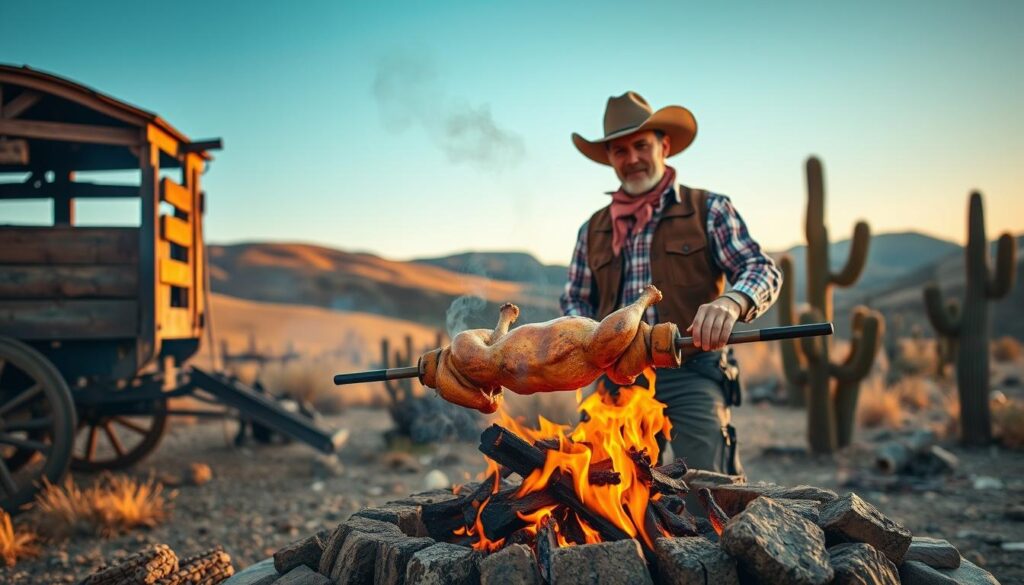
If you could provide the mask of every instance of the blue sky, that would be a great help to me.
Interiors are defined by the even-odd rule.
[[[912,229],[963,242],[967,193],[976,187],[985,194],[989,234],[1024,231],[1024,66],[1024,2],[744,3],[480,2],[362,2],[255,3],[251,2],[36,2],[0,3],[0,62],[28,65],[65,76],[159,114],[192,138],[223,137],[225,144],[204,179],[208,194],[207,235],[216,243],[260,240],[309,242],[398,258],[437,255],[470,249],[529,251],[548,263],[567,263],[578,228],[616,185],[612,171],[584,159],[570,143],[570,132],[597,137],[606,98],[633,89],[657,107],[678,103],[694,111],[700,135],[691,148],[671,160],[684,182],[730,195],[758,239],[772,250],[803,241],[804,159],[814,153],[824,159],[831,237],[847,238],[856,219],[867,219],[875,232]]]

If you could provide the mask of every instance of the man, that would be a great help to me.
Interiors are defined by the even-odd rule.
[[[564,315],[579,315],[600,319],[637,298],[646,284],[653,283],[665,294],[662,302],[648,310],[645,319],[652,324],[661,321],[677,323],[694,337],[694,350],[685,352],[683,368],[658,370],[655,396],[666,405],[672,425],[672,450],[677,457],[685,457],[690,467],[734,474],[742,474],[728,406],[738,403],[734,375],[722,350],[737,321],[749,322],[763,313],[775,302],[783,278],[771,258],[764,254],[727,197],[676,183],[676,172],[665,160],[689,147],[697,133],[694,116],[681,106],[668,106],[655,112],[639,94],[629,92],[607,100],[603,137],[592,141],[573,133],[573,144],[589,159],[613,168],[621,184],[609,204],[595,213],[580,229],[561,306]],[[725,292],[726,278],[733,288]]]

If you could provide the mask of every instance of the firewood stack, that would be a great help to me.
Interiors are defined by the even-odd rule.
[[[79,585],[218,585],[233,575],[234,571],[230,557],[220,546],[180,560],[171,548],[163,544],[150,545],[119,563],[101,568],[81,581]]]

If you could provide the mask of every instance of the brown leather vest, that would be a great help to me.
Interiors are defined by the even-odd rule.
[[[723,293],[725,285],[724,275],[712,258],[706,235],[707,191],[677,185],[680,202],[670,199],[654,232],[650,253],[652,283],[663,292],[664,298],[657,306],[658,321],[676,323],[682,333],[690,325],[699,306],[715,299]],[[597,318],[602,319],[620,306],[624,255],[614,256],[612,246],[612,225],[609,205],[599,210],[591,217],[588,227],[587,263],[593,275],[591,303],[597,307]]]

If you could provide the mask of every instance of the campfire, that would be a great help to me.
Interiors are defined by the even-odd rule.
[[[513,543],[530,545],[541,558],[552,548],[636,538],[648,553],[654,549],[654,540],[663,536],[695,536],[707,531],[719,534],[726,519],[706,489],[700,495],[711,519],[710,526],[688,512],[683,498],[690,490],[682,478],[688,469],[681,458],[659,467],[658,435],[668,439],[671,425],[664,413],[665,405],[655,398],[655,375],[650,369],[643,374],[649,382],[608,391],[602,389],[579,402],[580,421],[573,429],[540,418],[537,429],[527,427],[499,410],[497,423],[482,432],[480,446],[488,464],[483,480],[475,489],[457,488],[457,499],[423,506],[423,520],[433,538],[469,546],[483,552],[493,552]],[[513,472],[523,478],[517,486],[507,480]]]

